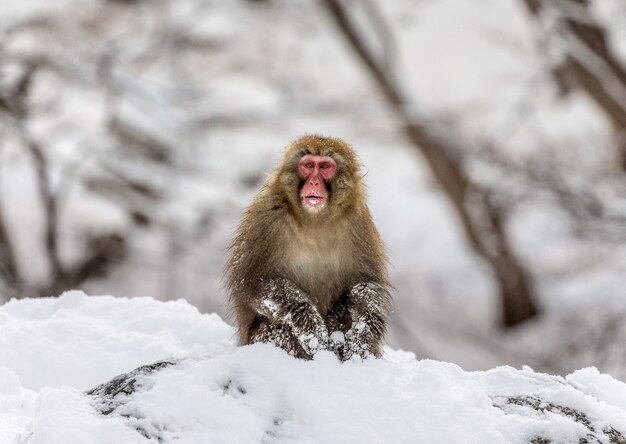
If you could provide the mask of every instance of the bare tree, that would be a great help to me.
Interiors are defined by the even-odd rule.
[[[568,0],[556,1],[534,0],[523,0],[528,11],[535,17],[540,28],[540,39],[545,46],[559,47],[560,57],[551,63],[552,74],[562,93],[566,93],[575,87],[586,92],[589,96],[607,116],[615,130],[622,169],[626,169],[626,69],[609,44],[607,30],[594,18],[589,0]]]
[[[21,150],[33,175],[37,211],[41,216],[41,256],[45,259],[47,275],[39,283],[29,282],[20,266],[26,261],[18,256],[20,237],[11,223],[9,209],[0,207],[0,297],[57,295],[64,290],[77,287],[89,280],[105,275],[129,256],[134,230],[143,230],[153,236],[171,239],[170,244],[177,245],[188,234],[186,228],[174,223],[166,207],[177,197],[170,191],[181,175],[188,141],[193,123],[191,116],[178,117],[178,103],[187,100],[196,86],[181,80],[187,66],[177,61],[180,54],[192,48],[199,51],[209,44],[172,20],[168,2],[119,1],[94,5],[93,15],[80,26],[53,10],[25,18],[9,15],[0,27],[0,128],[3,132],[3,141]],[[77,221],[69,227],[63,225],[68,201],[74,198],[67,190],[75,190],[93,198],[103,198],[127,215],[128,224],[100,228],[94,233],[88,223]],[[103,118],[88,124],[80,118],[57,116],[50,110],[63,107],[73,95],[90,94],[86,111],[102,110]],[[171,247],[163,261],[166,269],[162,297],[176,294],[170,282],[176,274],[178,253]],[[141,78],[148,66],[156,66],[177,72],[170,82],[157,83]],[[26,49],[12,43],[25,35],[40,43]],[[55,131],[60,125],[69,155],[58,149]],[[54,83],[55,94],[42,99],[41,90]],[[107,27],[110,10],[118,11],[113,20],[121,27]],[[70,259],[67,251],[81,253]],[[198,2],[196,9],[211,7]],[[41,130],[41,122],[53,123]]]
[[[44,247],[50,270],[49,280],[42,285],[29,285],[20,277],[14,253],[8,234],[4,225],[0,226],[0,276],[5,288],[5,296],[42,296],[57,295],[65,290],[75,288],[88,279],[101,276],[107,273],[111,263],[119,261],[125,254],[125,239],[120,233],[100,234],[92,235],[86,242],[86,252],[82,259],[72,264],[65,264],[61,261],[58,248],[59,238],[59,231],[57,223],[57,210],[58,198],[51,191],[47,180],[49,168],[43,156],[43,150],[34,141],[28,147],[33,157],[33,163],[36,173],[44,216]]]
[[[80,260],[70,264],[63,263],[59,251],[59,204],[62,199],[57,189],[53,187],[50,176],[53,167],[47,154],[49,150],[45,143],[37,139],[29,129],[28,120],[31,113],[28,100],[31,87],[36,76],[47,69],[54,69],[55,63],[44,58],[17,57],[13,54],[3,54],[4,63],[14,63],[21,67],[21,73],[12,83],[0,88],[0,114],[7,130],[13,134],[16,140],[30,156],[43,216],[44,251],[50,270],[47,282],[37,284],[26,282],[20,275],[15,252],[7,226],[0,210],[0,278],[3,297],[38,296],[57,295],[64,290],[76,287],[89,278],[101,276],[112,262],[117,261],[125,254],[125,238],[118,233],[91,234],[86,241],[86,252]]]
[[[365,37],[365,32],[359,29],[340,0],[324,0],[324,4],[339,30],[372,77],[401,122],[405,135],[414,147],[423,155],[435,178],[455,210],[471,247],[489,265],[498,284],[502,310],[502,322],[505,327],[513,326],[533,317],[538,313],[529,274],[514,252],[506,233],[506,211],[496,206],[488,191],[472,181],[463,169],[461,156],[462,150],[454,139],[447,136],[440,123],[431,120],[417,112],[417,106],[401,83],[398,75],[386,58],[377,55]],[[380,28],[383,18],[379,16],[376,29]],[[372,15],[372,5],[367,9]],[[378,46],[385,47],[384,43]]]

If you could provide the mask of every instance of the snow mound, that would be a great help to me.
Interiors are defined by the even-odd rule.
[[[472,443],[626,443],[626,384],[589,367],[563,378],[504,366],[484,372],[466,372],[456,365],[426,360],[416,361],[411,354],[387,349],[384,359],[340,363],[328,352],[318,353],[313,361],[297,360],[269,344],[235,347],[233,330],[215,315],[203,315],[184,301],[160,303],[150,298],[126,299],[109,297],[89,297],[75,290],[58,298],[12,301],[0,307],[0,443],[38,444],[43,443],[266,443],[447,442]]]

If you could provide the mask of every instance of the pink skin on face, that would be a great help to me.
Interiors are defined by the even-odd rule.
[[[336,163],[330,156],[318,156],[309,154],[302,157],[298,165],[298,172],[301,178],[305,181],[300,191],[300,197],[305,208],[316,211],[324,207],[328,197],[328,189],[326,185],[335,175],[337,167]]]

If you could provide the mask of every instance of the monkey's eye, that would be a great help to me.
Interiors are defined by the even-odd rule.
[[[313,164],[310,162],[309,162],[305,164],[305,167],[308,168],[313,168]]]
[[[321,169],[328,169],[330,167],[328,163],[322,163],[320,166]]]

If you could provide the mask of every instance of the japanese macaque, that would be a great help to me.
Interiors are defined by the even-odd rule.
[[[241,344],[264,342],[274,343],[296,357],[309,359],[319,350],[331,350],[343,361],[357,355],[363,358],[370,356],[380,357],[391,301],[386,265],[387,261],[384,245],[374,225],[366,202],[359,161],[349,145],[338,139],[310,135],[299,138],[286,148],[282,162],[268,179],[246,212],[229,249],[225,278]]]

